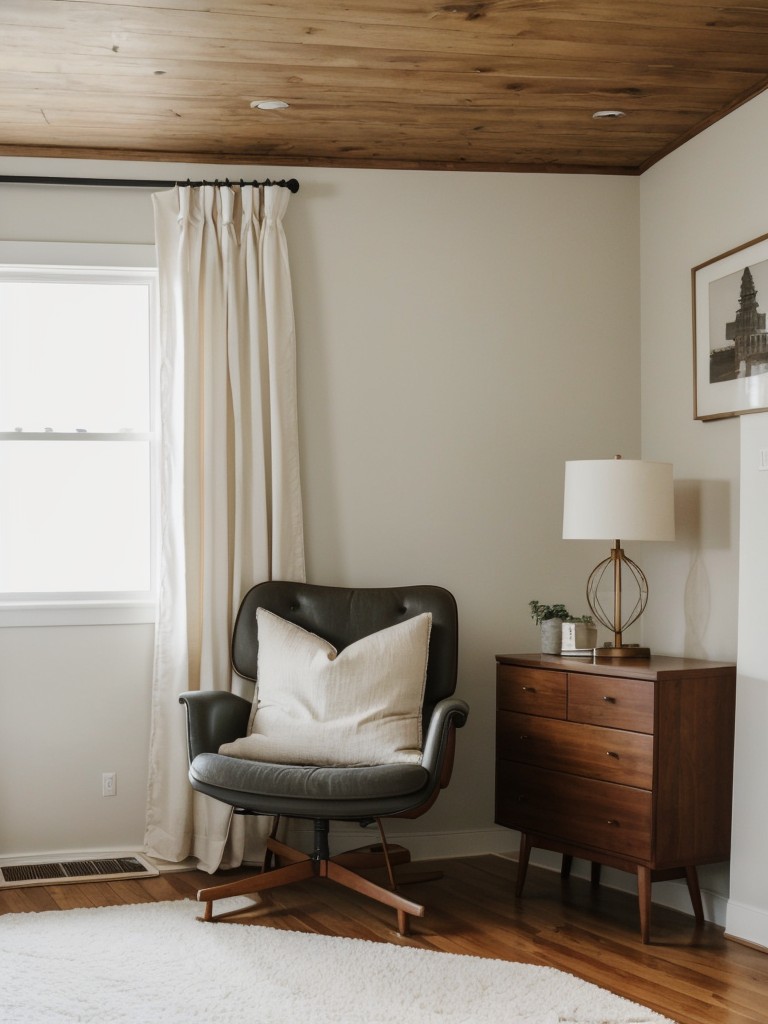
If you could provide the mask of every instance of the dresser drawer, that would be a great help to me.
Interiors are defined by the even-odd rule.
[[[654,685],[652,681],[629,679],[573,673],[568,673],[568,720],[650,734],[654,732]]]
[[[641,861],[651,859],[652,796],[648,791],[596,780],[586,779],[513,762],[497,761],[496,823],[525,832],[537,833],[562,842],[612,853]]]
[[[567,702],[566,691],[566,673],[560,672],[505,665],[499,665],[497,671],[497,708],[553,718],[565,719]]]
[[[653,736],[565,721],[551,720],[500,710],[497,715],[497,754],[499,758],[644,789],[651,789],[653,776]]]

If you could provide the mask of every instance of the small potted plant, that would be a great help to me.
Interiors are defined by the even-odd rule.
[[[536,600],[531,600],[529,604],[531,616],[541,629],[541,652],[547,654],[557,654],[561,653],[562,637],[562,625],[564,621],[572,619],[564,604],[545,605]]]

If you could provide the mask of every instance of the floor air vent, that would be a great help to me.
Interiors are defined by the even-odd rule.
[[[104,881],[130,878],[153,877],[160,872],[141,857],[132,855],[121,857],[50,862],[30,862],[0,866],[0,888],[12,888],[34,885],[60,884],[69,882]]]

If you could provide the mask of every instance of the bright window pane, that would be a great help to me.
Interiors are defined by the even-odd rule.
[[[148,431],[150,402],[149,377],[149,287],[148,283],[75,282],[70,280],[26,282],[0,281],[0,431],[14,430],[72,432],[79,429],[91,432]]]
[[[149,442],[65,441],[26,441],[0,441],[0,590],[8,592],[55,592],[146,591],[150,586],[150,541]]]

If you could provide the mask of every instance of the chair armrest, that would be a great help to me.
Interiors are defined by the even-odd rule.
[[[249,717],[252,705],[249,701],[227,691],[195,691],[180,694],[179,701],[186,707],[188,753],[190,764],[199,753],[217,753],[221,744],[232,741],[247,734]]]
[[[456,729],[461,727],[466,723],[469,711],[468,705],[461,699],[450,697],[442,700],[435,705],[428,727],[423,746],[422,765],[429,773],[431,780],[422,803],[408,811],[394,814],[394,817],[411,819],[421,816],[434,804],[441,790],[447,786],[450,780],[454,761]]]
[[[423,746],[422,765],[433,775],[442,775],[442,764],[447,752],[452,746],[451,741],[455,728],[460,728],[466,723],[469,712],[468,704],[459,698],[451,697],[439,701],[434,707]]]

